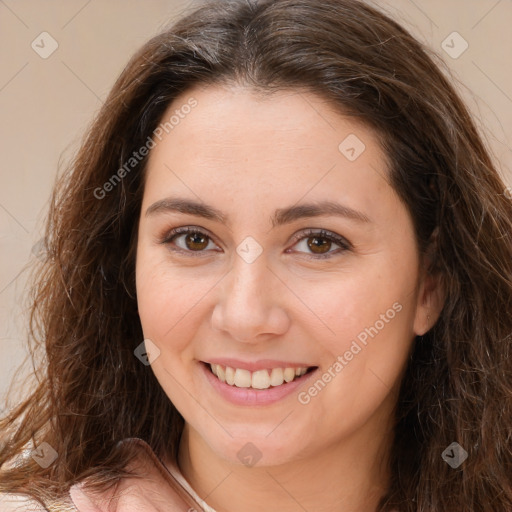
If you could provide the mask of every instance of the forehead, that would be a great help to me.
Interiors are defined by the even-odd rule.
[[[159,136],[149,156],[145,196],[149,195],[155,200],[176,189],[197,200],[214,195],[220,198],[232,197],[232,205],[253,207],[257,201],[262,208],[266,202],[290,202],[346,199],[347,207],[357,202],[358,209],[372,208],[376,195],[394,195],[387,181],[387,161],[374,132],[355,119],[343,116],[322,98],[311,93],[296,91],[284,91],[264,96],[244,87],[207,86],[191,89],[178,97],[169,107],[161,120]],[[236,197],[244,198],[238,203]]]
[[[292,150],[325,149],[330,142],[336,151],[341,137],[352,134],[351,142],[358,142],[355,148],[358,153],[362,150],[365,138],[371,145],[378,139],[375,132],[355,117],[348,117],[341,114],[341,107],[335,108],[332,103],[311,92],[302,90],[284,90],[265,94],[248,87],[214,85],[210,86],[196,86],[177,97],[167,109],[161,120],[159,143],[172,133],[175,143],[183,142],[192,137],[194,142],[203,143],[222,148],[234,146],[241,143],[247,150],[255,146],[264,151],[259,144],[263,137],[272,137],[273,146],[278,146],[283,143]],[[349,153],[346,153],[346,157],[355,157]]]

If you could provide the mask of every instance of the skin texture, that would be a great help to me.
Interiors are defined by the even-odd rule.
[[[165,118],[193,97],[198,105],[151,149],[139,226],[136,273],[139,313],[145,335],[161,350],[151,367],[164,390],[186,420],[178,461],[181,471],[201,497],[219,511],[247,510],[373,511],[388,478],[386,466],[398,387],[415,336],[423,334],[435,323],[443,301],[437,281],[427,275],[419,257],[410,215],[388,182],[386,160],[374,132],[352,119],[335,112],[324,100],[310,93],[290,91],[263,97],[244,87],[211,86],[189,90],[172,103]],[[274,404],[253,407],[233,405],[220,396],[205,379],[200,362],[216,357],[230,357],[246,361],[265,359],[299,362],[318,367],[317,376],[328,370],[364,329],[374,325],[395,303],[402,308],[307,405],[299,402],[297,391]],[[304,218],[273,228],[270,218],[278,208],[327,200],[340,203],[365,214],[369,223],[332,215]],[[230,219],[227,224],[188,214],[162,211],[146,215],[147,209],[157,201],[171,196],[201,201],[221,210]],[[350,241],[350,247],[342,252],[333,241],[328,259],[307,259],[316,254],[306,245],[312,234],[293,240],[308,228],[332,232]],[[193,225],[211,237],[199,256],[185,244],[187,235],[178,235],[173,242],[161,243],[172,228]],[[349,134],[356,134],[366,149],[352,162],[337,147]],[[250,235],[264,250],[254,262],[248,264],[235,250]],[[252,467],[243,466],[236,454],[249,441],[256,446],[262,458]]]

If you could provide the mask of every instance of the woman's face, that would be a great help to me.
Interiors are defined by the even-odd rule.
[[[148,348],[154,347],[152,369],[166,394],[182,414],[190,431],[213,453],[233,463],[259,459],[258,464],[277,464],[318,454],[353,436],[364,436],[371,445],[393,413],[397,389],[414,337],[427,331],[428,281],[423,280],[411,218],[389,183],[385,158],[372,131],[353,120],[334,112],[327,103],[311,93],[283,92],[262,99],[247,88],[210,87],[193,89],[175,100],[162,121],[174,120],[159,130],[149,160],[138,234],[136,274],[139,313]]]

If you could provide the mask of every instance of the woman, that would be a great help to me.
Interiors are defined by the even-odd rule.
[[[421,45],[401,27],[373,8],[354,0],[265,0],[208,3],[144,46],[122,72],[70,169],[57,187],[47,229],[48,252],[33,309],[33,335],[46,345],[47,364],[38,389],[2,422],[1,491],[30,495],[51,510],[107,511],[148,510],[413,511],[478,510],[506,512],[512,508],[512,450],[510,432],[512,377],[509,360],[512,326],[512,204],[465,106]],[[31,456],[16,458],[25,448]]]

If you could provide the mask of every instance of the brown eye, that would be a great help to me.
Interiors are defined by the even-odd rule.
[[[209,236],[197,232],[196,232],[185,235],[185,243],[187,248],[193,251],[199,251],[204,249],[208,246],[209,240]]]
[[[315,259],[322,259],[330,258],[336,255],[340,255],[344,252],[350,250],[352,247],[351,243],[345,238],[341,236],[326,230],[314,230],[310,229],[305,232],[300,233],[295,236],[295,252],[301,253],[310,258]]]
[[[172,250],[190,254],[195,252],[198,256],[202,253],[207,253],[209,249],[215,248],[216,246],[209,235],[196,228],[188,227],[180,227],[173,230],[164,237],[160,242],[164,244],[169,245]]]
[[[323,237],[309,237],[307,240],[307,244],[313,253],[318,254],[323,254],[327,252],[331,249],[332,243],[331,241]]]

